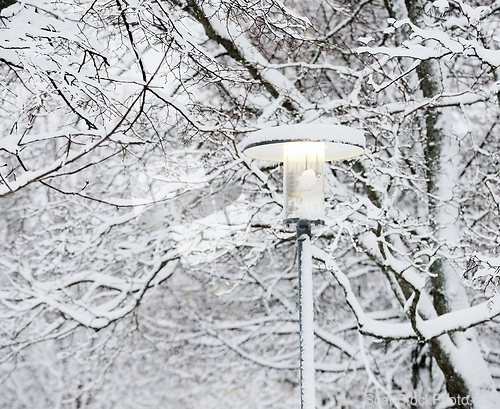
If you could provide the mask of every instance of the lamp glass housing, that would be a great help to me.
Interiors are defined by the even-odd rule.
[[[299,141],[297,142],[290,142],[283,144],[284,180],[284,217],[285,221],[293,221],[299,219],[315,221],[323,220],[325,215],[324,192],[325,142],[308,142]]]

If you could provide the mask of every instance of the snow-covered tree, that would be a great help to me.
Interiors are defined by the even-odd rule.
[[[9,407],[121,408],[182,407],[289,407],[298,403],[298,341],[297,282],[294,233],[283,227],[279,215],[282,201],[281,168],[276,164],[252,162],[243,156],[238,143],[250,132],[270,126],[297,123],[341,123],[365,130],[368,150],[359,160],[330,164],[326,173],[327,226],[314,229],[317,405],[324,408],[361,406],[495,408],[500,402],[497,391],[500,350],[497,339],[500,304],[498,292],[499,148],[497,123],[500,112],[498,36],[500,5],[458,1],[364,0],[357,2],[323,0],[246,2],[225,0],[97,1],[0,2],[0,74],[2,78],[0,122],[0,383],[0,399]]]

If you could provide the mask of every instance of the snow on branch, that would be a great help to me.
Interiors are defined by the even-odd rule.
[[[219,43],[226,48],[230,56],[237,61],[241,62],[253,77],[261,82],[275,99],[284,96],[291,102],[295,110],[302,110],[311,109],[312,105],[308,99],[297,89],[293,83],[276,69],[268,67],[269,63],[262,53],[246,38],[245,33],[225,16],[222,9],[217,11],[207,3],[200,7],[192,1],[188,1],[187,4],[192,16],[200,22],[204,27],[207,35],[213,40]]]
[[[384,322],[370,318],[364,312],[351,287],[348,277],[343,273],[338,265],[326,252],[313,246],[313,256],[318,259],[323,261],[332,273],[344,292],[346,299],[357,320],[359,331],[363,334],[385,339],[405,339],[416,338],[416,335],[409,323],[392,323]]]
[[[407,301],[406,312],[414,309],[415,317],[410,322],[400,323],[392,323],[384,322],[367,317],[351,287],[349,279],[341,270],[337,263],[323,250],[313,247],[313,253],[314,257],[324,262],[332,273],[344,292],[346,300],[355,316],[357,321],[359,330],[362,334],[389,340],[398,339],[418,339],[422,341],[428,341],[444,334],[459,331],[465,331],[472,327],[489,321],[500,314],[500,294],[487,301],[466,309],[452,312],[437,316],[427,296],[419,284],[417,291],[421,293],[419,298],[412,297]],[[411,278],[413,274],[408,276],[409,269],[404,267],[400,261],[393,257],[385,261],[398,274],[404,275],[406,279]],[[421,282],[420,277],[416,282]]]
[[[450,312],[429,320],[422,320],[417,318],[418,322],[418,330],[424,340],[430,340],[444,334],[459,331],[465,331],[470,328],[491,320],[500,314],[500,296],[498,295],[489,300],[480,304],[461,310]]]
[[[28,313],[39,306],[45,306],[52,310],[59,311],[64,317],[88,328],[100,329],[125,316],[135,309],[144,295],[147,289],[169,278],[174,272],[178,263],[174,260],[178,257],[175,251],[157,260],[141,278],[124,278],[96,272],[81,272],[58,280],[48,281],[40,281],[35,279],[29,271],[20,270],[12,270],[13,266],[3,263],[4,267],[10,267],[10,272],[5,272],[5,276],[10,277],[17,271],[21,274],[28,285],[16,284],[14,278],[9,279],[14,289],[0,292],[0,304],[10,310],[19,313]]]
[[[463,277],[465,284],[474,289],[482,290],[483,292],[490,291],[494,291],[494,293],[498,293],[500,286],[500,259],[489,257],[479,254],[475,254],[468,260]]]
[[[486,64],[493,68],[500,67],[500,50],[493,50],[485,48],[476,40],[469,40],[459,37],[453,37],[443,31],[432,29],[424,29],[420,28],[407,19],[402,20],[393,22],[392,27],[399,28],[405,25],[409,26],[412,31],[410,39],[406,41],[399,47],[360,47],[356,50],[358,53],[381,54],[385,54],[392,58],[399,57],[407,57],[420,60],[437,59],[446,56],[452,56],[461,55],[465,57],[474,56]]]

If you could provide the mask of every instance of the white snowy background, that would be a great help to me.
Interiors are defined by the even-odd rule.
[[[363,131],[368,141],[364,157],[328,164],[325,170],[326,226],[315,228],[312,242],[316,391],[316,408],[500,408],[499,276],[500,216],[500,1],[265,0],[254,2],[228,0],[0,1],[0,10],[0,406],[13,409],[274,408],[299,407],[298,289],[295,232],[282,225],[282,169],[279,164],[249,160],[241,152],[241,141],[252,132],[277,125],[326,123],[347,125]]]

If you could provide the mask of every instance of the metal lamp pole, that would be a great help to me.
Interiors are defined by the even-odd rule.
[[[349,159],[364,153],[365,137],[361,131],[344,126],[327,124],[298,124],[264,129],[250,135],[242,141],[242,152],[250,158],[284,163],[284,209],[283,213],[285,225],[295,224],[297,235],[299,282],[300,369],[301,409],[315,409],[314,329],[313,324],[313,298],[311,228],[312,224],[324,224],[324,161]]]
[[[296,225],[297,233],[298,262],[299,302],[299,327],[300,349],[300,383],[301,409],[315,409],[315,379],[314,354],[313,302],[312,258],[311,249],[311,222],[308,220],[299,220]]]

